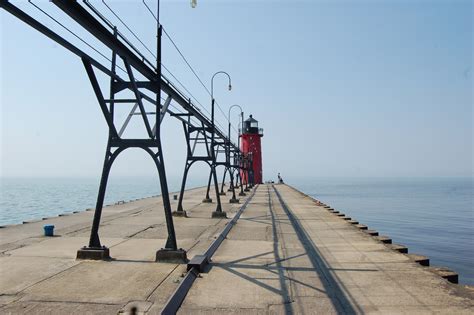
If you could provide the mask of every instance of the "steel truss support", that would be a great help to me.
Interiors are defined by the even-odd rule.
[[[233,170],[231,166],[231,156],[232,156],[234,152],[232,150],[230,145],[230,141],[226,141],[225,146],[225,165],[224,163],[225,168],[223,174],[223,178],[221,184],[220,196],[221,195],[227,195],[224,191],[225,181],[227,173],[229,173],[230,184],[228,189],[227,191],[229,192],[234,190]],[[235,193],[233,193],[233,197],[234,201],[230,201],[235,203]]]
[[[156,166],[159,177],[168,235],[165,247],[157,251],[156,260],[186,260],[186,251],[177,248],[176,237],[173,222],[162,149],[159,129],[163,117],[160,110],[160,103],[155,103],[155,109],[158,113],[154,130],[152,130],[143,102],[142,96],[136,84],[132,69],[124,57],[123,61],[136,99],[126,100],[135,103],[119,133],[114,122],[114,111],[115,103],[121,102],[115,98],[116,91],[115,87],[116,81],[112,76],[110,80],[110,98],[106,101],[90,61],[84,58],[82,60],[98,102],[109,128],[109,135],[96,205],[89,243],[88,247],[81,248],[77,254],[77,259],[110,259],[109,249],[101,244],[99,236],[99,228],[108,179],[113,163],[120,153],[129,148],[141,148],[150,155]],[[144,124],[148,137],[144,139],[122,139],[121,136],[127,127],[130,118],[135,112],[137,108]],[[114,51],[112,61],[112,72],[115,73],[117,55]]]
[[[245,187],[244,191],[247,192],[252,188],[251,182],[252,169],[252,165],[251,154],[243,154],[241,155],[242,163],[241,161],[242,166],[241,171],[241,180],[245,183]],[[241,183],[242,185],[243,187],[243,183]]]
[[[244,191],[242,177],[241,175],[243,171],[243,161],[241,152],[238,150],[236,150],[236,154],[234,156],[234,160],[235,170],[237,174],[236,177],[236,187],[240,188],[239,196],[246,196],[246,194]]]
[[[222,187],[224,184],[225,176],[226,172],[229,172],[231,179],[232,197],[229,201],[229,203],[237,203],[240,201],[236,197],[235,193],[235,189],[233,187],[233,174],[231,174],[229,170],[230,168],[230,160],[227,148],[228,144],[226,139],[222,139],[222,141],[215,141],[213,146],[214,162],[215,166],[225,166],[224,173],[224,178],[222,183]],[[212,171],[209,176],[208,184],[206,192],[206,196],[204,200],[209,200],[209,195],[211,183],[211,180],[214,176]],[[219,153],[225,153],[227,159],[223,162],[218,162]],[[221,195],[225,195],[221,187],[221,192],[219,192],[219,188],[217,188],[217,194]],[[214,184],[218,186],[217,180],[214,180]]]
[[[236,149],[231,147],[230,142],[227,141],[226,144],[225,152],[226,156],[226,160],[224,166],[225,166],[222,183],[221,186],[221,190],[220,194],[225,196],[224,187],[226,174],[229,173],[230,182],[229,183],[229,187],[228,191],[232,193],[232,197],[229,201],[229,203],[238,203],[239,201],[236,197],[235,191],[234,178],[234,174],[236,167],[238,167],[239,166],[235,164],[235,158],[237,153],[238,153]],[[234,163],[231,162],[234,161]]]
[[[185,191],[186,183],[189,170],[194,163],[198,161],[202,161],[209,165],[210,171],[209,180],[205,199],[203,199],[203,203],[211,203],[212,201],[209,194],[211,181],[213,178],[215,187],[216,199],[216,208],[211,217],[226,217],[226,213],[222,209],[221,201],[219,193],[219,188],[216,171],[216,157],[212,150],[211,140],[208,133],[212,132],[211,128],[205,126],[203,123],[198,127],[191,123],[191,115],[188,115],[188,122],[182,121],[187,147],[187,154],[182,181],[181,186],[177,210],[172,214],[176,216],[187,216],[186,212],[183,207],[183,199]],[[206,154],[204,155],[195,155],[197,145],[204,145]]]

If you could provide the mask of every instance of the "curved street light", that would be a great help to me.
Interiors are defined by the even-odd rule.
[[[215,100],[213,94],[214,89],[213,84],[214,78],[219,74],[225,74],[228,78],[228,86],[229,92],[232,88],[231,81],[231,77],[227,72],[223,71],[218,71],[212,76],[211,81],[211,122],[212,126],[211,139],[211,151],[210,149],[212,160],[215,162],[214,141],[215,143]],[[208,186],[205,201],[211,200],[209,194],[211,179],[211,177],[214,177],[214,182],[216,193],[217,202],[217,206],[216,210],[213,214],[213,218],[215,212],[216,216],[214,217],[219,217],[223,214],[225,215],[222,210],[220,203],[219,191],[216,172],[215,168],[215,164],[211,167],[211,175],[209,178]]]
[[[243,125],[243,110],[241,106],[237,104],[233,104],[235,105],[230,106],[228,113],[228,118],[227,116],[228,122],[228,137],[230,142],[231,136],[231,126],[230,117],[230,113],[232,109],[232,108],[237,107],[239,108],[241,112],[242,123]]]
[[[241,106],[237,104],[233,104],[229,109],[228,114],[228,136],[229,140],[228,149],[228,158],[230,163],[230,148],[231,130],[230,113],[232,109],[232,108],[237,107],[240,109],[241,113],[240,117],[241,123],[241,132],[243,132],[243,128],[244,114],[243,110]],[[238,178],[236,179],[240,178],[240,186],[241,190],[239,194],[240,196],[244,196],[246,195],[243,190],[243,187],[240,172],[240,168],[238,171]],[[238,139],[237,144],[239,152],[239,157],[240,155],[240,135],[238,135]]]
[[[213,94],[213,82],[216,75],[221,74],[225,74],[228,78],[228,88],[230,92],[232,88],[231,82],[231,78],[229,74],[227,72],[223,71],[218,71],[212,76],[211,81],[211,121],[213,129],[212,131],[211,140],[212,145],[214,144],[213,141],[214,143],[215,124],[214,120],[215,112],[215,100]]]

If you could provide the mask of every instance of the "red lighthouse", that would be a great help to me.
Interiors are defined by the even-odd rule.
[[[251,167],[253,171],[253,183],[257,184],[262,182],[263,173],[262,172],[262,160],[261,141],[261,137],[263,137],[263,129],[258,128],[258,121],[256,120],[250,115],[248,119],[243,122],[243,128],[241,136],[241,151],[246,155],[251,155],[252,163]],[[246,176],[242,176],[244,184],[247,180]]]

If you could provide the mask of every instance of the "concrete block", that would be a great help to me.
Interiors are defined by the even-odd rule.
[[[239,203],[239,199],[233,198],[232,197],[229,201],[229,203],[234,204],[238,204]]]
[[[211,217],[214,218],[227,218],[227,216],[226,212],[222,211],[213,211]]]
[[[406,246],[398,244],[387,244],[387,246],[391,249],[401,253],[408,253],[408,248]]]
[[[366,225],[360,224],[358,224],[355,226],[361,230],[368,230],[368,227]]]
[[[407,255],[410,259],[411,260],[423,266],[428,266],[430,265],[429,258],[426,256],[415,254],[407,254]]]
[[[156,252],[156,256],[155,260],[156,262],[177,263],[187,263],[188,261],[187,257],[186,252],[184,249],[180,249],[174,250],[162,248]]]
[[[111,259],[109,250],[110,249],[104,246],[101,248],[94,248],[84,247],[78,250],[77,253],[76,259],[81,260],[111,260]]]
[[[378,236],[379,234],[377,231],[368,229],[364,231],[366,233],[372,236]]]
[[[428,270],[449,281],[449,282],[457,284],[458,282],[458,274],[455,272],[445,267],[428,267]]]
[[[392,244],[392,239],[387,236],[375,236],[374,238],[381,242],[385,244]]]
[[[174,211],[172,212],[172,216],[179,217],[187,217],[187,212],[183,210],[184,211]]]
[[[201,201],[204,203],[212,203],[213,199],[212,201],[212,198],[206,198]]]

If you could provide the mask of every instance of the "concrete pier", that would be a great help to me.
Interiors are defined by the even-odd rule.
[[[473,291],[463,286],[450,283],[440,275],[439,269],[421,266],[429,258],[404,254],[405,249],[384,244],[389,237],[377,237],[376,231],[363,229],[330,210],[328,206],[309,197],[286,185],[259,185],[253,197],[248,193],[238,204],[222,203],[228,218],[210,218],[216,203],[203,203],[204,189],[186,191],[184,202],[188,217],[174,217],[178,245],[186,250],[189,258],[203,254],[247,199],[251,198],[237,222],[217,249],[208,267],[203,269],[188,291],[178,312],[184,314],[206,314],[229,313],[233,314],[346,313],[443,313],[472,314],[474,303]],[[155,262],[155,253],[165,243],[166,229],[160,198],[154,197],[105,207],[100,233],[103,244],[109,247],[112,261],[75,260],[77,249],[87,244],[93,211],[84,211],[73,214],[0,229],[0,314],[32,313],[45,314],[106,314],[129,313],[134,306],[139,313],[159,314],[181,284],[188,269],[186,264]],[[44,237],[42,227],[46,224],[55,224],[55,237]],[[175,210],[178,202],[171,198],[172,206]]]

